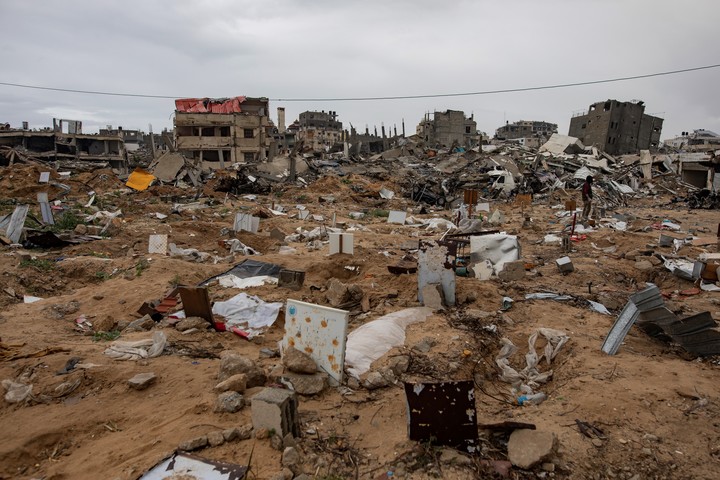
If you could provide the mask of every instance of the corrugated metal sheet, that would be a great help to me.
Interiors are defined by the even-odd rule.
[[[187,113],[241,113],[241,104],[245,102],[246,97],[242,96],[216,99],[208,98],[197,98],[179,99],[175,100],[176,111]]]

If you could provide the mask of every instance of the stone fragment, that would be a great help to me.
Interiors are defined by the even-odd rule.
[[[270,438],[270,444],[272,448],[278,451],[283,451],[285,447],[284,446],[282,437],[278,435],[272,435]]]
[[[228,391],[220,394],[217,399],[215,409],[214,411],[218,413],[224,412],[229,413],[235,413],[243,408],[244,404],[243,396],[236,392],[232,391]]]
[[[554,433],[538,430],[521,429],[513,431],[508,442],[508,458],[513,465],[522,469],[529,469],[550,457],[554,452],[556,439]]]
[[[283,437],[283,444],[285,448],[290,447],[297,447],[297,443],[295,439],[291,433],[289,433]]]
[[[524,279],[526,274],[525,269],[525,262],[521,260],[504,263],[502,270],[498,274],[498,279],[505,281],[516,281]]]
[[[178,449],[182,451],[191,451],[201,449],[208,445],[208,437],[204,435],[184,442],[179,445]]]
[[[407,371],[409,367],[410,361],[410,357],[407,355],[398,355],[400,356],[391,357],[388,362],[388,366],[393,372],[397,376],[399,376]]]
[[[247,384],[247,374],[236,374],[217,384],[213,389],[217,392],[223,392],[232,391],[242,393],[246,390]]]
[[[328,375],[323,372],[318,372],[312,375],[304,374],[285,373],[280,377],[282,381],[290,383],[292,386],[294,391],[302,395],[308,396],[317,394],[323,391],[327,384]]]
[[[155,321],[148,315],[146,315],[141,318],[133,321],[124,329],[125,332],[142,331],[146,331],[152,329],[155,325]]]
[[[284,449],[282,456],[281,465],[288,468],[295,473],[299,471],[300,455],[297,449],[293,447],[289,447]]]
[[[225,441],[225,439],[222,431],[216,431],[212,432],[207,435],[208,443],[211,447],[214,447],[222,445]]]
[[[221,356],[221,361],[220,370],[218,376],[218,381],[223,381],[234,375],[242,373],[246,374],[246,388],[250,388],[264,385],[267,377],[262,369],[255,364],[255,362],[248,358],[232,352],[224,352]]]
[[[456,450],[449,448],[443,448],[440,454],[440,462],[445,464],[458,465],[471,465],[473,462],[471,458],[467,456],[462,454]]]
[[[294,473],[289,469],[285,468],[280,472],[276,473],[270,477],[270,480],[293,480]]]
[[[635,268],[641,271],[648,271],[653,269],[653,264],[648,260],[642,259],[644,260],[636,260],[635,264]]]
[[[75,228],[74,229],[74,233],[78,235],[86,235],[88,231],[88,229],[86,225],[82,224],[77,224]]]
[[[203,318],[199,317],[190,317],[180,320],[174,327],[179,331],[183,332],[190,329],[195,328],[203,330],[210,327],[210,323]]]
[[[157,379],[156,375],[150,371],[146,373],[141,373],[134,376],[127,381],[128,385],[132,388],[136,390],[143,390],[147,388],[154,383]]]
[[[373,390],[389,386],[390,383],[380,372],[375,371],[368,373],[365,379],[362,384],[365,388],[369,390]]]
[[[94,332],[110,332],[114,330],[116,325],[116,322],[114,318],[108,315],[106,315],[101,318],[95,319],[92,321],[93,327]]]
[[[292,372],[304,374],[314,374],[317,370],[317,366],[314,360],[307,354],[293,347],[289,347],[284,350],[282,361],[285,367]]]
[[[437,343],[437,341],[431,337],[425,337],[425,338],[413,346],[412,349],[418,351],[422,353],[428,353]]]

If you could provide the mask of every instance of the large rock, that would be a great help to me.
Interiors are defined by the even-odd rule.
[[[247,374],[236,374],[221,382],[217,384],[214,388],[215,392],[221,392],[232,391],[242,393],[246,390],[247,384]]]
[[[253,428],[252,424],[248,424],[241,427],[235,427],[223,430],[223,436],[226,442],[238,440],[246,440],[251,438],[252,434]]]
[[[254,361],[246,357],[230,352],[226,352],[221,355],[221,363],[218,378],[221,382],[237,374],[244,374],[247,376],[246,387],[250,388],[264,385],[267,378],[264,370],[256,365]]]
[[[210,323],[206,319],[199,317],[189,317],[179,321],[175,327],[178,331],[184,332],[193,328],[202,329],[206,329],[210,327]]]
[[[317,394],[323,391],[327,383],[327,379],[328,375],[323,372],[319,372],[311,375],[307,374],[299,374],[287,373],[282,375],[281,379],[286,382],[290,383],[295,391],[300,394],[308,396]]]
[[[379,372],[373,371],[368,373],[365,379],[362,383],[363,387],[369,390],[373,390],[389,386],[391,382],[386,378]]]
[[[132,388],[136,390],[143,390],[147,388],[155,382],[157,378],[155,374],[151,372],[141,373],[134,376],[127,381],[128,385]]]
[[[213,431],[215,432],[210,432],[207,436],[209,446],[214,447],[222,445],[225,441],[222,431]]]
[[[554,453],[556,440],[555,436],[552,432],[524,429],[514,430],[509,439],[508,446],[508,458],[513,465],[522,469],[529,469],[545,460]]]
[[[184,442],[179,445],[178,449],[182,451],[191,451],[200,449],[206,447],[208,444],[208,437],[204,435]]]
[[[146,331],[151,329],[155,326],[155,322],[149,315],[145,315],[145,316],[132,322],[125,328],[124,332],[142,331]]]
[[[328,281],[327,287],[326,296],[330,304],[334,307],[341,307],[347,304],[351,304],[360,303],[364,295],[364,293],[361,287],[357,285],[348,285],[344,284],[334,277]]]
[[[224,392],[219,395],[217,399],[215,408],[215,412],[222,413],[222,412],[231,413],[235,413],[240,410],[244,407],[244,401],[243,396],[236,392]]]
[[[317,370],[317,366],[314,360],[307,354],[293,347],[289,347],[284,350],[282,360],[285,367],[292,372],[303,374],[314,374]]]

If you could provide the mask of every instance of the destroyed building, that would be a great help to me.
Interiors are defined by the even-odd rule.
[[[682,132],[681,135],[669,140],[663,140],[665,145],[673,148],[694,151],[711,150],[720,148],[720,135],[712,131],[703,129],[697,129],[692,132]]]
[[[506,125],[498,128],[495,133],[495,138],[499,140],[511,140],[536,137],[548,138],[554,133],[558,133],[558,125],[556,124],[543,121],[529,121],[522,120],[512,123],[506,122]]]
[[[323,111],[319,112],[315,111],[305,111],[300,114],[296,127],[296,137],[298,141],[303,141],[306,146],[317,152],[327,151],[335,144],[343,141],[343,135],[342,122],[337,120],[337,112],[333,111]]]
[[[174,124],[177,149],[187,157],[210,169],[223,168],[232,163],[256,163],[273,156],[275,144],[273,140],[272,131],[274,127],[268,116],[269,102],[267,98],[240,97],[218,99],[202,98],[179,99],[175,101],[176,107]]]
[[[447,110],[444,112],[435,111],[433,114],[427,113],[416,129],[417,135],[429,145],[439,147],[452,147],[453,145],[471,148],[478,144],[478,138],[477,125],[472,115],[467,119],[463,111]]]
[[[622,155],[648,149],[657,149],[659,145],[663,119],[646,114],[644,102],[640,101],[622,102],[613,99],[592,104],[587,111],[571,118],[568,135],[579,139],[583,144],[596,147],[612,155]]]
[[[124,173],[127,173],[127,159],[125,145],[122,137],[116,134],[82,134],[82,121],[53,118],[53,129],[32,130],[28,128],[27,122],[23,122],[23,128],[3,130],[0,134],[0,162],[5,165],[11,165],[19,159],[29,158],[58,163],[58,166],[71,166],[85,163],[97,166],[108,166]]]

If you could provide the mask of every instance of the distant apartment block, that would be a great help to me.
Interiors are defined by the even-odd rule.
[[[269,102],[267,98],[240,97],[218,99],[202,98],[179,99],[175,101],[176,106],[174,126],[177,150],[207,168],[223,168],[234,163],[257,163],[272,156],[271,148],[275,146],[272,133],[274,126],[268,117],[269,109]]]
[[[416,129],[416,133],[427,145],[439,147],[449,148],[456,144],[459,146],[470,148],[478,145],[478,139],[477,124],[474,120],[472,115],[467,119],[463,111],[446,110],[445,112],[439,112],[437,111],[432,114],[428,113],[418,125]]]
[[[663,119],[658,117],[645,114],[645,106],[642,101],[622,102],[610,99],[604,102],[598,102],[591,105],[588,111],[571,118],[568,135],[576,137],[586,146],[594,146],[612,155],[619,155],[638,152],[640,150],[659,148]]]
[[[513,123],[507,123],[503,126],[496,129],[495,138],[501,140],[511,140],[524,138],[537,137],[549,138],[554,133],[558,133],[558,125],[543,121],[529,121],[521,120]]]

